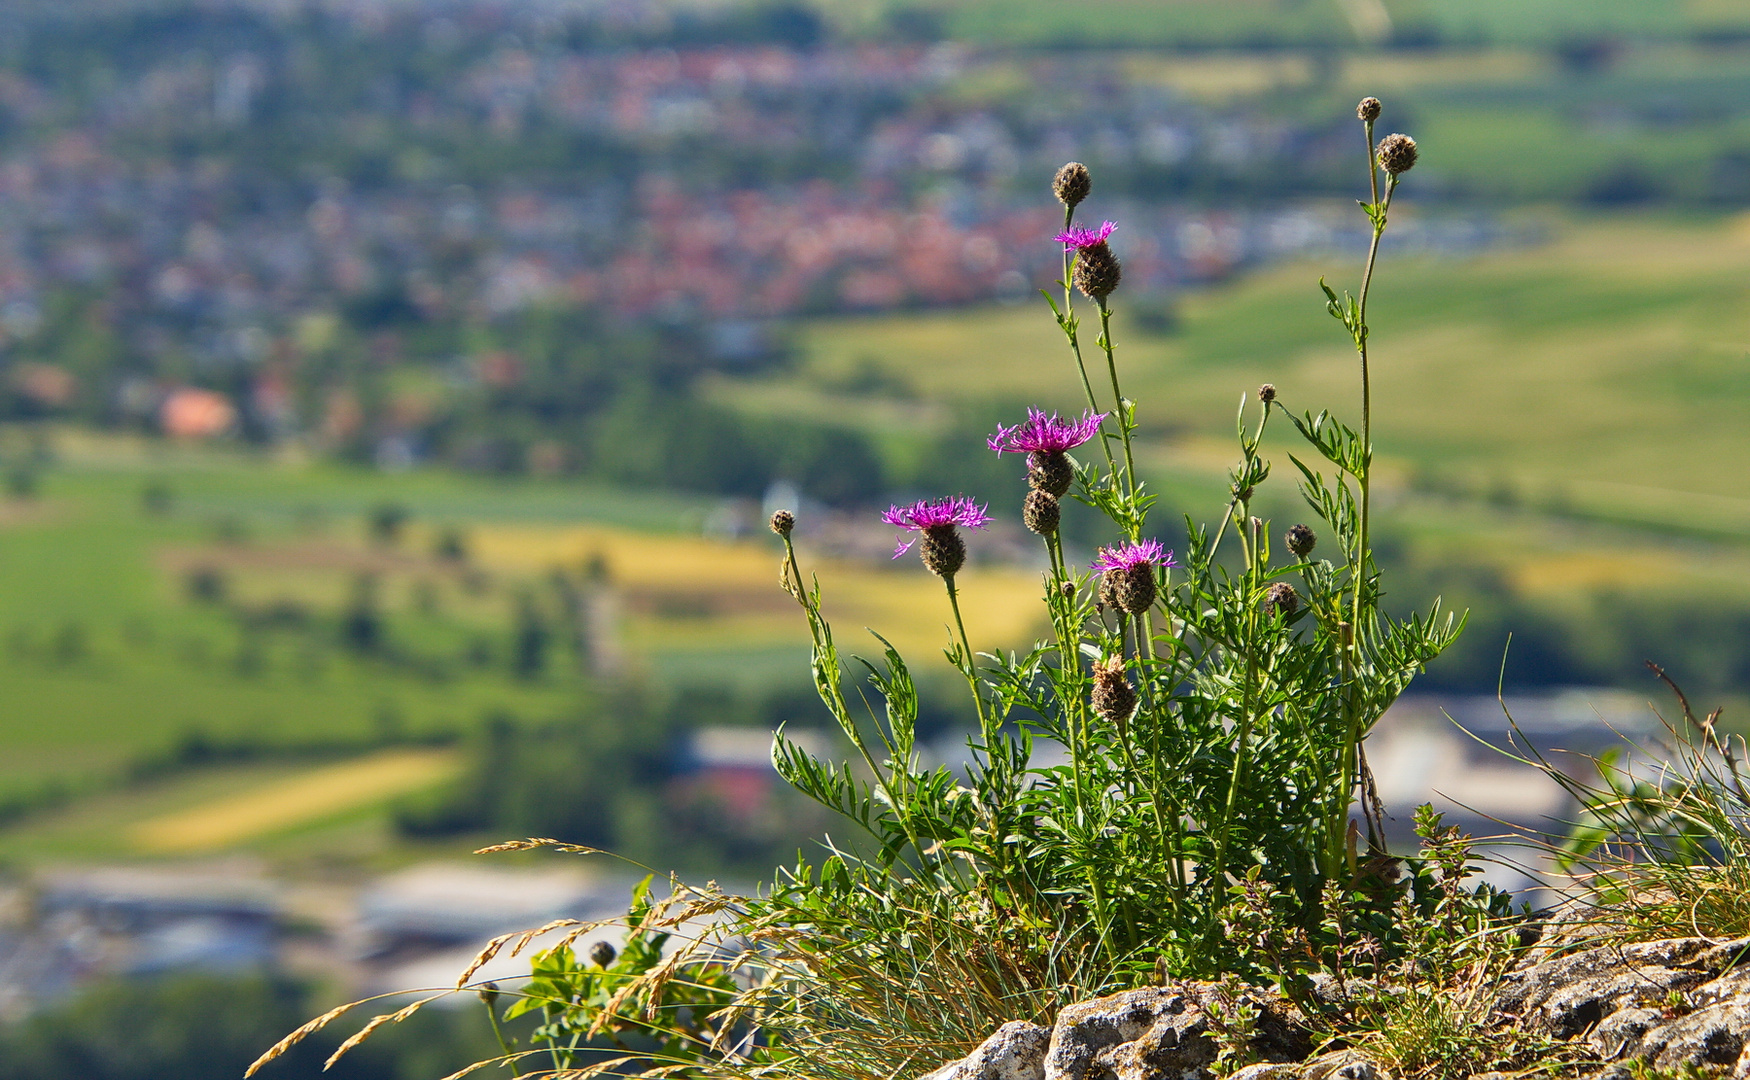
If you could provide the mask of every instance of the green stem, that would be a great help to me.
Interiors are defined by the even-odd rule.
[[[885,795],[916,855],[920,872],[926,872],[938,864],[932,862],[914,827],[907,800],[901,800],[891,784],[892,774],[905,767],[909,778],[910,762],[895,765],[894,770],[883,770],[876,762],[859,733],[836,686],[833,690],[834,700],[827,703]],[[830,641],[822,629],[825,623],[813,599],[803,586],[792,539],[788,535],[781,537],[786,551],[785,566],[795,586],[795,597],[804,610],[810,626],[811,636],[817,656],[830,646]],[[956,878],[965,883],[959,866],[950,859]]]
[[[1366,576],[1370,512],[1371,434],[1371,391],[1366,314],[1372,278],[1391,200],[1397,183],[1394,176],[1388,183],[1384,200],[1379,206],[1379,218],[1374,226],[1357,305],[1356,344],[1360,360],[1362,391],[1362,472],[1356,477],[1360,493],[1360,509],[1355,570],[1357,575],[1352,620],[1359,631],[1361,624],[1363,586]]]
[[[1081,762],[1081,744],[1089,724],[1088,703],[1082,691],[1082,678],[1078,651],[1075,644],[1078,639],[1069,623],[1067,612],[1061,616],[1056,613],[1065,603],[1060,591],[1052,600],[1060,663],[1060,678],[1066,681],[1073,691],[1066,709],[1066,731],[1073,775],[1076,779],[1075,792],[1078,812],[1085,816],[1087,811],[1084,790],[1084,772]],[[1066,577],[1059,533],[1053,532],[1045,541],[1051,561],[1053,588],[1059,590]]]
[[[1243,468],[1249,475],[1251,464],[1266,428],[1271,409],[1266,403],[1254,435],[1248,443],[1242,436]],[[1226,513],[1219,524],[1216,536],[1210,547],[1210,557],[1213,559],[1225,535],[1226,530],[1231,520],[1235,519],[1241,500],[1238,492],[1231,499]],[[1242,537],[1243,548],[1246,543]]]
[[[1241,713],[1229,786],[1219,830],[1211,880],[1218,890],[1221,886],[1239,791],[1243,781],[1258,693],[1258,621],[1260,617],[1257,601],[1262,586],[1263,564],[1258,535],[1250,524],[1249,501],[1242,501],[1239,508],[1247,523],[1239,530],[1246,561],[1245,590],[1245,631],[1246,673],[1242,688]],[[1220,904],[1212,905],[1212,918],[1219,910]]]
[[[974,657],[963,622],[957,597],[957,590],[954,575],[945,575],[944,580],[955,623],[960,639],[964,664],[962,671],[974,696],[981,729],[987,748],[994,742],[994,735],[986,711],[984,697],[979,688]]]
[[[1099,342],[1105,354],[1117,415],[1125,462],[1126,492],[1133,501],[1136,495],[1136,481],[1132,450],[1130,424],[1116,371],[1115,356],[1110,329],[1110,310],[1103,296],[1097,300],[1101,318],[1101,335]],[[1139,514],[1130,530],[1129,538],[1133,543],[1139,539],[1142,522]]]
[[[1355,477],[1359,493],[1359,516],[1352,574],[1353,590],[1347,670],[1347,710],[1350,716],[1344,746],[1343,820],[1347,821],[1348,809],[1358,779],[1357,750],[1365,733],[1355,679],[1361,668],[1361,654],[1367,626],[1363,616],[1368,588],[1370,545],[1371,446],[1371,389],[1366,312],[1377,257],[1398,177],[1389,176],[1382,201],[1379,194],[1377,164],[1372,138],[1372,122],[1367,123],[1370,186],[1374,199],[1373,229],[1357,303],[1355,342],[1359,354],[1362,389],[1361,470]],[[1342,836],[1332,836],[1333,851],[1344,842]]]
[[[514,1076],[521,1077],[520,1065],[515,1056],[516,1052],[513,1045],[506,1037],[501,1028],[496,1008],[488,1002],[486,1006],[491,1026],[496,1039],[512,1071]]]
[[[1065,332],[1075,358],[1079,376],[1085,392],[1090,412],[1101,412],[1087,372],[1085,362],[1079,344],[1077,325],[1073,312],[1072,263],[1075,252],[1066,246],[1062,258],[1062,276],[1061,281],[1064,291],[1064,303],[1059,325]],[[1117,470],[1115,461],[1102,433],[1100,442],[1108,463],[1109,473],[1115,475]],[[1072,227],[1074,208],[1066,206],[1064,225],[1066,231]]]

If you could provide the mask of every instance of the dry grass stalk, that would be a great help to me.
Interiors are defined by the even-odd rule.
[[[444,995],[440,994],[416,1001],[394,1013],[388,1014],[381,1014],[373,1018],[366,1026],[343,1042],[326,1061],[323,1067],[325,1071],[333,1066],[339,1059],[366,1039],[377,1029],[385,1025],[398,1023],[410,1017],[426,1004]]]
[[[550,838],[528,838],[528,839],[504,842],[477,849],[474,853],[482,855],[514,851],[524,851],[545,848],[552,848],[563,853],[580,854],[608,854],[600,849],[588,846],[568,843]]]
[[[517,944],[511,949],[510,956],[516,956],[535,938],[557,928],[571,926],[584,928],[581,933],[612,920],[598,922],[588,926],[575,919],[558,919],[534,929],[510,932],[494,938],[476,955],[455,983],[456,989],[464,989],[474,974],[487,963],[499,954],[505,944],[516,938]]]
[[[334,1008],[307,1022],[283,1038],[251,1064],[244,1074],[246,1080],[272,1061],[283,1055],[308,1036],[320,1030],[339,1017],[365,1001],[355,1001]]]

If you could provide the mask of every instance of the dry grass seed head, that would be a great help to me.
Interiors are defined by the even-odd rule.
[[[307,1022],[283,1038],[251,1064],[244,1074],[246,1080],[267,1064],[281,1056],[310,1035],[320,1030],[339,1017],[364,1002],[360,1000],[338,1006]]]
[[[323,1066],[324,1072],[329,1069],[351,1050],[363,1042],[379,1028],[391,1024],[397,1024],[411,1016],[426,1004],[442,995],[418,1000],[392,1014],[381,1014],[373,1018],[366,1026],[343,1042],[326,1061]]]
[[[477,849],[473,853],[477,855],[484,855],[512,851],[523,851],[544,848],[552,848],[562,853],[577,854],[609,854],[601,849],[588,846],[569,843],[550,838],[528,838],[523,840],[508,841]]]

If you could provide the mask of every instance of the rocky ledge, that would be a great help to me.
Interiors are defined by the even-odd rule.
[[[1489,1014],[1489,1027],[1526,1029],[1571,1043],[1576,1075],[1627,1076],[1625,1065],[1639,1060],[1665,1071],[1696,1067],[1738,1080],[1750,1080],[1750,939],[1680,938],[1626,945],[1609,945],[1525,963],[1502,979]],[[1217,1037],[1234,1005],[1216,985],[1190,981],[1123,992],[1065,1007],[1049,1028],[1020,1020],[1005,1024],[966,1057],[932,1071],[920,1080],[1212,1080],[1222,1051]],[[1227,1080],[1389,1080],[1390,1068],[1350,1049],[1313,1056],[1313,1038],[1302,1016],[1289,1002],[1251,989],[1244,994],[1257,1015],[1243,1058],[1251,1063],[1230,1073]]]

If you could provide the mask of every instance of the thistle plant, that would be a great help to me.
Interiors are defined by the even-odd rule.
[[[1212,530],[1187,522],[1188,541],[1180,557],[1149,532],[1153,496],[1135,466],[1136,403],[1125,395],[1112,320],[1123,268],[1111,245],[1117,224],[1078,225],[1075,213],[1094,190],[1088,169],[1071,162],[1052,184],[1064,207],[1062,300],[1047,294],[1087,403],[1080,419],[1037,411],[988,438],[993,452],[1027,454],[1025,523],[1044,543],[1049,567],[1041,586],[1053,636],[1021,654],[976,653],[964,630],[953,574],[963,559],[953,524],[984,523],[983,511],[963,497],[889,510],[886,521],[925,533],[924,562],[945,579],[954,629],[946,654],[972,688],[981,722],[965,777],[917,766],[914,729],[917,690],[903,657],[886,647],[881,668],[864,665],[884,709],[855,717],[837,686],[842,660],[819,610],[819,585],[805,586],[794,549],[786,536],[786,580],[814,631],[816,685],[869,773],[814,761],[779,734],[774,759],[781,773],[805,793],[847,813],[876,840],[877,858],[834,857],[878,893],[894,880],[923,880],[1090,948],[1115,986],[1135,981],[1161,964],[1174,975],[1213,973],[1237,958],[1218,921],[1232,881],[1252,877],[1268,885],[1287,918],[1317,937],[1327,895],[1390,897],[1392,870],[1363,747],[1367,734],[1416,673],[1457,635],[1463,621],[1435,609],[1402,621],[1386,614],[1371,548],[1372,397],[1367,307],[1393,195],[1417,152],[1407,135],[1373,139],[1379,104],[1370,99],[1357,108],[1366,135],[1371,239],[1358,293],[1339,296],[1321,281],[1328,304],[1358,350],[1361,424],[1357,431],[1324,412],[1294,414],[1273,385],[1241,401],[1228,503]],[[1281,413],[1312,453],[1288,454],[1319,527],[1297,522],[1282,537],[1287,559],[1272,560],[1271,525],[1253,514],[1272,467],[1262,447],[1273,414]],[[1118,535],[1085,570],[1068,562],[1058,532],[1062,498],[1073,498],[1106,515]],[[1078,295],[1095,306],[1105,376],[1098,390],[1082,347]],[[1067,764],[1035,766],[1036,740],[1062,745]],[[1314,559],[1319,530],[1329,530],[1334,559]]]
[[[1052,183],[1064,210],[1061,294],[1045,293],[1087,403],[1079,419],[1031,411],[987,440],[992,452],[1026,455],[1024,522],[1043,544],[1048,562],[1040,584],[1051,633],[1022,652],[977,651],[961,616],[965,535],[988,524],[986,508],[963,494],[890,508],[881,519],[904,532],[894,557],[918,545],[924,565],[943,580],[950,628],[944,654],[969,687],[979,720],[963,769],[923,768],[917,746],[919,688],[904,657],[880,636],[878,660],[845,657],[822,610],[822,585],[804,573],[788,512],[771,521],[783,548],[782,581],[810,628],[814,688],[856,755],[851,762],[821,761],[778,732],[772,762],[791,786],[843,815],[863,838],[826,844],[825,858],[782,871],[764,896],[720,900],[721,939],[761,943],[742,956],[746,989],[727,1013],[758,1026],[763,1066],[813,1077],[893,1077],[974,1044],[1007,1019],[1046,1021],[1063,1003],[1159,978],[1239,973],[1281,978],[1280,963],[1317,965],[1344,919],[1388,920],[1400,893],[1363,749],[1368,732],[1416,674],[1456,637],[1463,621],[1434,609],[1402,620],[1386,614],[1370,541],[1373,450],[1368,302],[1393,195],[1416,155],[1407,135],[1373,141],[1378,102],[1359,107],[1367,141],[1369,248],[1357,296],[1323,290],[1359,353],[1360,429],[1323,412],[1294,414],[1273,385],[1239,398],[1238,460],[1212,528],[1185,521],[1186,543],[1170,551],[1149,516],[1155,497],[1136,467],[1137,403],[1125,395],[1112,315],[1123,277],[1113,224],[1077,225],[1076,212],[1094,192],[1088,169],[1071,162]],[[1271,523],[1256,515],[1272,469],[1264,438],[1278,412],[1309,449],[1287,454],[1317,524],[1294,523],[1273,559]],[[1309,946],[1262,964],[1223,924],[1235,895]],[[1058,531],[1065,497],[1105,515],[1114,534],[1087,568],[1070,562]],[[1098,314],[1098,389],[1082,345],[1078,293]],[[703,1056],[732,1071],[754,1063],[717,1045]],[[1042,742],[1062,748],[1058,764],[1035,756]]]

